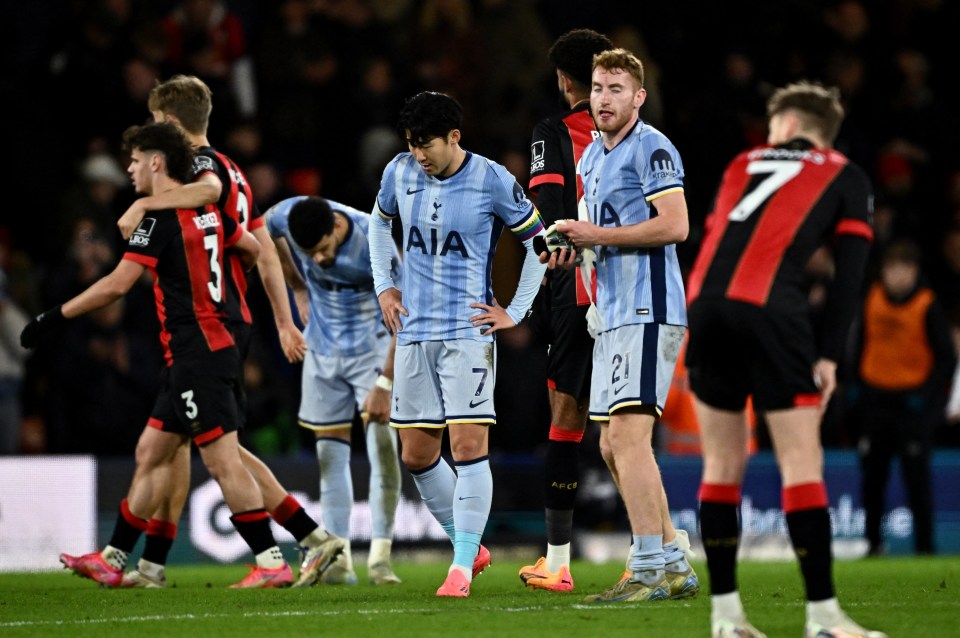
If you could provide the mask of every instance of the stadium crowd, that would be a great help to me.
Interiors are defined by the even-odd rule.
[[[722,169],[738,151],[766,140],[765,102],[774,86],[809,78],[839,87],[847,114],[835,147],[870,172],[876,197],[873,242],[866,286],[878,280],[884,252],[895,240],[911,239],[920,249],[920,270],[949,318],[955,342],[960,340],[960,135],[952,116],[960,105],[950,85],[950,42],[960,25],[960,6],[940,0],[900,0],[878,4],[857,0],[630,3],[596,0],[587,14],[580,3],[539,0],[53,0],[41,3],[10,3],[5,22],[2,99],[8,114],[7,137],[15,159],[6,191],[14,197],[0,225],[0,452],[130,454],[151,407],[161,362],[150,282],[140,282],[123,301],[78,320],[28,358],[13,345],[26,318],[80,291],[114,267],[123,248],[115,222],[134,198],[119,145],[121,131],[148,118],[146,99],[156,82],[177,73],[196,74],[214,90],[214,112],[208,137],[244,168],[261,211],[291,195],[317,194],[367,211],[372,207],[383,167],[404,146],[394,127],[403,98],[425,89],[448,92],[464,105],[464,148],[497,160],[527,185],[530,134],[536,121],[557,109],[555,79],[545,55],[553,38],[574,26],[595,28],[643,59],[649,96],[639,115],[667,133],[684,156],[691,233],[678,248],[682,268],[691,267]],[[310,442],[295,424],[300,386],[298,368],[284,360],[260,282],[250,278],[256,333],[247,366],[249,445],[260,453],[294,453]],[[496,399],[501,425],[490,433],[492,451],[530,451],[543,444],[550,417],[543,388],[544,363],[522,325],[500,337],[498,366],[509,381],[498,384]],[[856,366],[848,361],[823,433],[828,446],[853,446],[859,427],[849,406],[857,392]],[[494,286],[513,291],[522,250],[517,243],[501,250]],[[813,308],[833,267],[828,257],[811,263],[810,282]],[[935,410],[944,426],[948,388],[918,397],[918,410]],[[957,445],[956,428],[938,427],[937,444]]]

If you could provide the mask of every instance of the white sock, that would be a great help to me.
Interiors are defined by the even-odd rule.
[[[278,546],[274,545],[274,546],[256,555],[255,558],[257,566],[266,569],[276,569],[282,567],[285,563],[282,553]]]
[[[100,553],[102,558],[107,564],[115,569],[121,570],[125,568],[128,558],[128,553],[118,549],[108,544]]]
[[[711,596],[711,623],[715,623],[724,620],[736,622],[741,622],[745,621],[745,616],[738,590],[725,594]]]
[[[569,568],[571,543],[567,543],[562,545],[547,545],[546,566],[547,570],[553,573],[557,573],[564,565]]]
[[[838,599],[835,597],[825,600],[806,603],[806,617],[808,622],[812,622],[827,627],[832,627],[837,625],[843,618],[844,614],[839,605]]]
[[[319,527],[318,527],[300,542],[301,545],[310,548],[318,546],[327,540],[331,536],[328,532]]]
[[[151,562],[141,558],[138,562],[137,570],[147,576],[156,579],[162,579],[164,576],[165,566]]]
[[[371,543],[370,550],[367,563],[369,567],[381,563],[389,563],[390,559],[392,543],[391,539],[381,538],[372,538]]]

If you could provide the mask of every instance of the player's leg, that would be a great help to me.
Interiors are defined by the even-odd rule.
[[[345,540],[321,528],[296,499],[282,485],[268,466],[251,452],[241,446],[240,451],[241,460],[254,478],[264,499],[264,506],[272,518],[292,535],[300,547],[303,555],[299,577],[295,585],[301,587],[315,584],[321,576],[333,563],[342,552],[345,546]]]
[[[177,532],[177,525],[189,494],[190,476],[190,441],[185,439],[177,450],[171,462],[157,469],[154,478],[155,484],[165,487],[163,499],[147,523],[144,551],[135,569],[126,573],[123,578],[122,586],[136,588],[163,588],[166,581],[165,566]]]
[[[585,307],[572,307],[549,310],[551,343],[549,348],[547,371],[551,418],[544,469],[544,492],[547,551],[545,557],[534,565],[522,567],[519,576],[531,588],[553,591],[570,591],[574,588],[570,565],[571,544],[573,529],[573,514],[579,480],[579,466],[580,446],[586,425],[593,342],[586,330]]]
[[[452,542],[454,538],[453,501],[457,477],[452,468],[440,454],[442,437],[446,424],[439,384],[436,373],[437,342],[397,345],[394,362],[393,408],[390,421],[397,427],[401,446],[401,460],[410,472],[423,502],[429,511],[441,526]]]
[[[357,584],[350,549],[350,521],[354,497],[352,478],[350,469],[351,447],[351,426],[356,408],[356,402],[352,387],[345,377],[344,358],[327,356],[309,350],[304,359],[301,381],[301,401],[298,414],[299,425],[314,432],[319,474],[319,486],[321,513],[325,528],[332,534],[343,540],[344,545],[334,564],[323,571],[322,582],[333,584]]]
[[[65,566],[79,575],[95,580],[108,587],[116,587],[122,584],[123,572],[129,555],[141,535],[147,530],[148,524],[147,518],[157,506],[163,494],[162,480],[165,466],[172,462],[177,448],[182,442],[182,437],[156,427],[156,420],[152,417],[140,437],[136,451],[136,469],[126,498],[121,501],[118,515],[110,540],[103,550],[79,556],[60,554],[60,560]]]
[[[493,343],[468,340],[453,340],[442,342],[436,361],[436,373],[439,380],[450,440],[450,447],[457,473],[453,502],[454,534],[454,556],[445,581],[437,592],[438,596],[468,596],[471,581],[489,562],[489,554],[480,544],[492,503],[493,481],[489,463],[488,437],[489,427],[496,419],[493,401],[495,382],[495,349]]]
[[[694,402],[697,418],[700,425],[703,466],[699,497],[701,537],[704,547],[710,579],[711,603],[711,624],[714,636],[735,636],[734,630],[742,629],[747,636],[760,635],[747,621],[738,590],[737,575],[737,555],[741,531],[739,513],[742,483],[748,460],[749,433],[744,410],[715,408],[698,399]]]
[[[665,401],[676,360],[685,332],[684,327],[654,324],[624,327],[601,334],[594,351],[594,385],[591,395],[591,416],[602,413],[603,406],[597,399],[602,398],[608,410],[607,441],[630,522],[633,540],[628,579],[622,579],[610,590],[586,599],[592,602],[656,600],[670,597],[670,586],[665,574],[665,557],[663,547],[663,488],[652,445],[652,434],[655,418]],[[622,364],[628,357],[632,361],[629,369]]]
[[[200,455],[211,476],[219,485],[231,513],[231,521],[254,555],[256,567],[249,576],[233,587],[286,586],[292,584],[292,573],[275,541],[270,528],[270,517],[264,506],[263,496],[253,476],[241,461],[236,432],[228,432],[210,441],[203,441],[200,446]]]
[[[757,331],[749,323],[750,316],[731,317],[729,306],[723,302],[704,301],[700,299],[690,307],[688,315],[690,328],[685,361],[691,388],[695,396],[694,407],[700,428],[703,465],[699,498],[700,530],[710,578],[712,634],[714,638],[742,637],[759,638],[764,636],[747,621],[738,589],[737,576],[737,554],[740,537],[740,518],[741,488],[749,456],[749,430],[745,415],[754,352],[758,349],[752,334]],[[745,325],[747,336],[741,332]]]
[[[399,503],[401,487],[401,477],[399,464],[397,434],[396,430],[385,423],[371,422],[365,423],[366,448],[371,467],[369,495],[372,529],[371,547],[368,556],[368,578],[374,584],[397,584],[401,581],[393,572],[390,561],[396,511]]]
[[[823,452],[820,441],[821,410],[816,406],[767,411],[767,421],[782,480],[782,501],[788,529],[801,569],[807,598],[805,635],[810,638],[821,635],[847,635],[866,638],[883,638],[885,634],[861,628],[843,612],[836,597],[832,575],[831,527],[826,486],[823,480]]]

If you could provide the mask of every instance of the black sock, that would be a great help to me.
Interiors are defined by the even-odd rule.
[[[545,505],[547,516],[547,540],[550,545],[563,545],[571,542],[572,532],[572,517],[579,479],[579,442],[568,440],[556,440],[550,439],[548,443],[545,465]]]
[[[831,572],[832,564],[831,531],[829,513],[826,508],[815,508],[786,513],[786,521],[792,543],[798,559],[807,594],[807,600],[813,602],[829,599],[835,596]]]
[[[270,518],[265,509],[258,509],[232,515],[230,519],[255,556],[267,550],[276,545],[270,526]]]
[[[710,579],[710,591],[712,595],[728,594],[737,590],[736,563],[740,532],[739,508],[736,504],[704,501],[700,502],[700,524],[701,536],[705,551]]]
[[[115,525],[109,544],[111,546],[129,554],[133,549],[141,535],[147,528],[148,522],[132,514],[129,509],[127,500],[125,498],[120,505],[120,515],[117,519]]]

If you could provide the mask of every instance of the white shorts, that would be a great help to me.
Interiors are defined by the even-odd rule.
[[[395,375],[390,425],[399,428],[412,427],[439,428],[458,423],[493,424],[496,420],[493,400],[495,381],[495,343],[458,339],[443,341],[427,341],[397,346],[394,365]]]
[[[594,349],[589,416],[594,421],[608,421],[611,414],[620,409],[633,406],[645,406],[655,409],[657,417],[662,413],[686,331],[686,327],[666,324],[647,323],[628,325],[601,333],[596,340]]]
[[[298,418],[300,426],[314,430],[321,430],[347,427],[351,426],[357,406],[362,406],[373,387],[384,363],[389,346],[389,338],[379,340],[377,348],[365,354],[354,356],[323,356],[308,350],[304,360],[301,381],[301,399]]]

